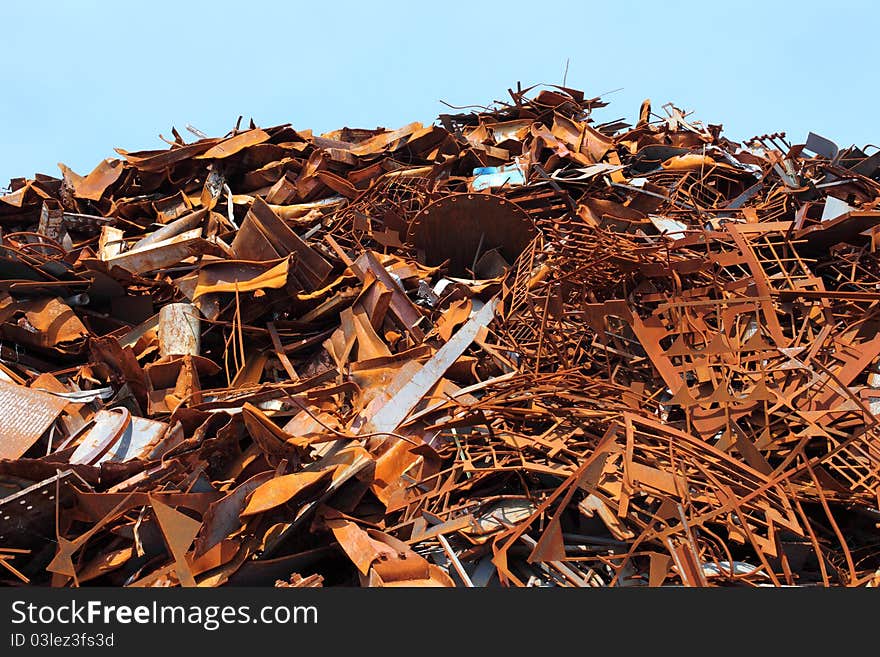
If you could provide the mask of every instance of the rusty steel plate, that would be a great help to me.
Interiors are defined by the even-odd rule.
[[[430,266],[437,266],[449,260],[449,274],[455,276],[470,277],[476,261],[486,253],[495,249],[509,264],[513,263],[537,234],[537,229],[528,214],[519,206],[503,198],[490,194],[460,193],[447,196],[427,206],[414,217],[410,225],[407,238],[410,245],[416,249],[420,262]]]
[[[18,459],[33,446],[56,419],[68,403],[67,399],[0,380],[0,458]]]

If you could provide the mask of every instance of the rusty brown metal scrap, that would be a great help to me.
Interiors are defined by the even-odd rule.
[[[62,178],[15,179],[0,200],[0,583],[13,586],[566,586],[879,586],[880,566],[880,159],[813,134],[797,145],[778,132],[736,143],[671,104],[654,112],[646,100],[636,125],[596,122],[592,112],[606,104],[572,88],[516,88],[505,103],[394,130],[345,128],[321,135],[287,126],[236,128],[224,137],[187,141],[175,131],[167,149],[119,153],[82,175],[61,164]]]

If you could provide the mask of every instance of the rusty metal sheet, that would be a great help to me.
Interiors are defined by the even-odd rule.
[[[482,278],[473,271],[481,255],[496,249],[508,263],[512,263],[525,249],[537,233],[533,222],[525,211],[514,203],[490,194],[453,194],[445,197],[428,206],[413,218],[407,238],[419,252],[424,254],[424,263],[433,266],[448,262],[449,272],[455,276],[467,276],[471,278]]]
[[[119,267],[134,274],[141,274],[163,269],[180,263],[189,257],[209,255],[218,256],[229,255],[229,249],[216,239],[205,239],[201,237],[203,229],[197,228],[166,239],[142,247],[136,250],[129,250],[113,256],[104,260],[109,267]]]
[[[290,269],[290,258],[286,258],[276,264],[267,266],[262,263],[253,263],[237,261],[228,261],[216,263],[206,263],[200,270],[199,281],[193,294],[193,301],[203,295],[219,293],[244,293],[262,289],[275,289],[282,288],[287,282]]]
[[[115,159],[105,159],[91,172],[75,185],[75,193],[82,198],[94,201],[99,201],[103,195],[105,190],[117,180],[123,171],[123,161]]]
[[[56,509],[66,510],[70,508],[75,497],[76,489],[90,489],[89,485],[84,481],[71,469],[66,469],[46,479],[36,482],[22,481],[19,490],[0,498],[0,541],[4,547],[34,547],[53,541]],[[8,491],[12,482],[0,477],[4,489]]]
[[[200,155],[194,156],[198,159],[222,159],[235,154],[245,149],[267,141],[270,137],[268,133],[260,129],[254,129],[245,131],[228,139],[221,141]]]
[[[0,454],[0,458],[16,459],[24,455],[42,436],[59,416],[68,404],[67,399],[0,380]]]
[[[332,478],[332,469],[319,472],[302,472],[274,478],[260,485],[251,495],[247,505],[240,515],[246,516],[264,512],[286,503],[302,492]]]

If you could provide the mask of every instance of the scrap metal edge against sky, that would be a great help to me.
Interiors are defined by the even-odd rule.
[[[507,102],[394,130],[345,128],[318,136],[291,126],[239,126],[223,138],[173,136],[165,150],[120,153],[83,176],[61,165],[62,178],[15,179],[0,204],[0,579],[7,585],[218,586],[875,586],[880,584],[880,429],[880,259],[880,158],[811,133],[802,145],[777,132],[737,144],[668,103],[659,114],[645,100],[636,124],[593,122],[591,112],[605,103],[568,87],[518,88]]]

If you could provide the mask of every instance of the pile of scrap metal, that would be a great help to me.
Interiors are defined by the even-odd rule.
[[[880,428],[874,412],[880,411],[880,157],[811,134],[804,144],[790,145],[783,134],[764,135],[738,145],[669,104],[661,118],[644,102],[636,126],[590,118],[604,102],[569,88],[511,89],[509,102],[395,130],[343,129],[318,136],[288,126],[235,128],[227,137],[186,140],[175,131],[165,150],[120,153],[83,177],[61,164],[62,178],[14,179],[0,207],[0,578],[8,585],[265,586],[874,586],[880,584]]]

